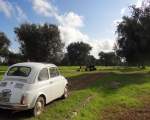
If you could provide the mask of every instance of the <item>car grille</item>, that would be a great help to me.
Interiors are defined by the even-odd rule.
[[[0,94],[0,102],[9,102],[11,94],[11,91],[7,89],[3,90]]]

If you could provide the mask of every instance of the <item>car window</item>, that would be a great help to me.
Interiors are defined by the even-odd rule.
[[[48,69],[47,68],[43,68],[40,72],[38,78],[39,81],[48,80],[49,78]]]
[[[10,68],[7,74],[9,76],[17,76],[28,77],[31,71],[31,68],[30,67],[20,66],[15,66],[11,68]]]
[[[51,78],[59,76],[59,72],[57,68],[51,68],[49,69],[50,75]]]

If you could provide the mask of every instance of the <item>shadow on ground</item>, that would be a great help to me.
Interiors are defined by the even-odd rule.
[[[32,114],[28,111],[15,112],[13,111],[0,109],[0,120],[19,120],[32,117]]]
[[[0,109],[0,120],[20,120],[29,119],[33,117],[33,115],[31,111],[31,110],[20,111],[20,112],[9,110]],[[49,107],[54,103],[59,101],[63,99],[62,98],[58,98],[60,99],[57,99],[51,102],[45,106],[45,110]]]

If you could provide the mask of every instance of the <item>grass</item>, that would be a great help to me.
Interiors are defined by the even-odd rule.
[[[136,75],[126,74],[127,75],[121,74],[110,74],[100,80],[99,80],[93,85],[88,89],[86,89],[88,92],[90,96],[90,94],[94,95],[93,99],[90,100],[90,101],[85,107],[81,109],[78,115],[73,118],[76,120],[99,120],[102,116],[101,117],[101,112],[108,107],[108,108],[113,107],[119,108],[121,105],[124,109],[124,107],[139,107],[143,105],[143,101],[141,101],[138,99],[140,94],[140,97],[146,96],[150,95],[150,90],[149,92],[150,87],[150,83],[149,79],[150,75],[144,74],[140,75]],[[120,84],[118,86],[114,88],[113,83],[115,83],[116,82]]]
[[[104,110],[115,108],[114,112],[107,113],[107,116],[109,116],[109,119],[113,119],[115,117],[114,113],[116,109],[131,108],[138,108],[144,106],[146,100],[149,104],[150,92],[150,75],[149,71],[150,69],[148,66],[146,70],[141,70],[137,68],[131,67],[133,68],[111,67],[96,67],[99,69],[95,72],[102,74],[106,73],[103,77],[99,77],[96,81],[96,82],[92,84],[87,88],[72,91],[70,94],[71,94],[68,99],[64,100],[58,100],[53,102],[47,106],[43,114],[36,118],[33,117],[29,115],[16,115],[17,119],[24,120],[101,120],[105,118]],[[76,71],[77,67],[73,66],[71,67],[67,67],[63,66],[59,68],[61,72],[65,77],[71,78],[81,76],[88,74],[88,72],[78,72]],[[7,67],[3,66],[4,67],[0,67],[0,76],[3,74]],[[91,77],[92,76],[94,72],[91,73]],[[140,98],[148,98],[146,99],[142,99]]]
[[[6,66],[0,66],[0,80],[1,80],[4,74],[8,67]]]

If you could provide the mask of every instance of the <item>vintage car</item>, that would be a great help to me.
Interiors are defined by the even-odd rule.
[[[17,111],[30,109],[35,117],[41,114],[43,110],[45,105],[54,100],[58,98],[67,98],[68,94],[68,90],[67,89],[68,83],[66,79],[60,74],[57,67],[53,64],[38,63],[32,62],[24,62],[26,63],[21,63],[15,64],[9,67],[8,71],[5,74],[2,81],[0,83],[0,108],[5,109],[9,109]]]

